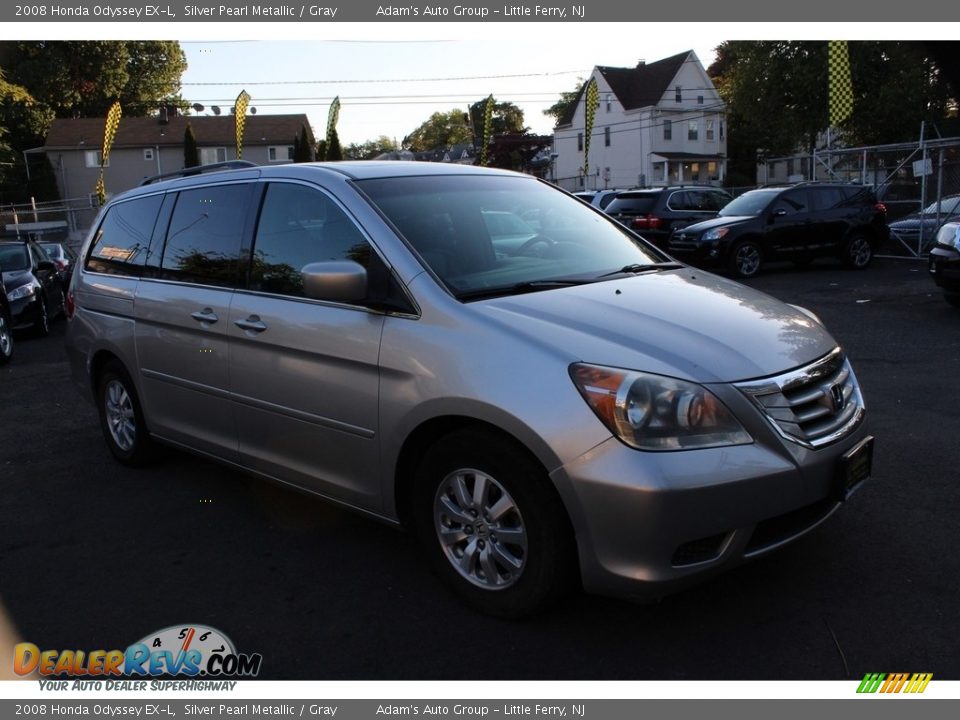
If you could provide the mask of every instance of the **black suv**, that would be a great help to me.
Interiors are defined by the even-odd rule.
[[[691,224],[714,217],[733,198],[724,190],[707,186],[679,186],[631,190],[622,192],[613,199],[605,209],[606,213],[660,248],[665,249],[671,232]]]
[[[43,337],[49,333],[49,323],[52,318],[65,313],[65,298],[62,283],[56,266],[35,241],[0,241],[0,269],[8,303],[11,329],[31,328],[36,335]]]
[[[837,256],[849,267],[862,270],[869,264],[877,247],[889,237],[885,206],[877,202],[874,192],[867,186],[836,183],[802,183],[797,185],[758,188],[739,196],[721,210],[718,217],[683,228],[672,235],[668,244],[669,252],[676,257],[693,263],[725,267],[737,277],[752,277],[758,273],[763,262],[769,260],[790,260],[802,266],[819,256]]]

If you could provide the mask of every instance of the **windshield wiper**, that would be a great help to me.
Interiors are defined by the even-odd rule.
[[[598,278],[610,277],[615,275],[626,274],[638,274],[650,271],[661,270],[680,269],[684,265],[674,262],[660,262],[662,263],[640,264],[629,264],[617,270],[600,275]]]
[[[527,293],[548,289],[581,285],[595,282],[591,279],[550,279],[524,282],[508,286],[502,286],[490,288],[480,288],[456,293],[456,297],[461,300],[480,299],[485,298]]]

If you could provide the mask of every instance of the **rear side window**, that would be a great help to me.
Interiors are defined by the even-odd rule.
[[[848,196],[844,188],[836,187],[824,187],[820,188],[811,188],[810,193],[813,210],[830,210],[839,208],[847,202]]]
[[[365,238],[350,218],[324,194],[318,190],[297,184],[273,183],[268,186],[259,219],[255,241],[248,285],[249,289],[304,298],[301,269],[310,263],[334,260],[353,260],[369,270],[371,249]]]
[[[248,184],[209,187],[187,190],[179,193],[170,222],[160,270],[160,278],[218,286],[232,286],[236,283],[244,223],[250,189]]]
[[[803,213],[808,211],[806,191],[800,190],[786,193],[776,200],[772,207],[775,212],[784,211],[788,215]]]
[[[162,195],[154,195],[117,203],[108,209],[97,233],[85,265],[87,270],[102,273],[125,275],[139,275],[148,252],[150,240],[162,201]]]

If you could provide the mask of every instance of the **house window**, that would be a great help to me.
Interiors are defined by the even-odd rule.
[[[663,120],[663,140],[672,140],[672,122],[669,120]]]
[[[697,104],[699,105],[703,105],[704,103],[704,96],[702,95],[698,95],[697,98]]]
[[[89,150],[84,152],[86,168],[97,168],[101,167],[102,156],[102,152],[98,150]],[[109,159],[104,165],[104,167],[110,167]]]
[[[719,180],[718,164],[714,161],[707,162],[708,179],[712,181]],[[718,208],[721,208],[726,202],[726,198],[720,195]]]
[[[682,103],[682,87],[678,85],[675,88],[675,103]]]
[[[271,162],[286,162],[294,160],[293,146],[270,146],[268,149],[268,160]]]
[[[205,165],[223,162],[227,160],[225,147],[217,147],[213,148],[200,148],[200,161],[201,165]]]
[[[608,93],[605,100],[606,104],[606,112],[610,113],[611,109],[612,96]]]
[[[583,133],[578,133],[577,136],[577,147],[578,151],[583,151]]]
[[[698,121],[694,120],[688,121],[688,141],[698,141]]]
[[[656,162],[652,165],[654,181],[657,182],[661,182],[666,181],[666,168],[664,162]]]
[[[706,140],[710,141],[714,140],[714,120],[705,120],[705,136]]]
[[[604,128],[604,136],[605,146],[609,147],[611,144],[611,130],[609,126]]]
[[[143,157],[144,161],[150,161],[154,160],[154,148],[143,148]]]

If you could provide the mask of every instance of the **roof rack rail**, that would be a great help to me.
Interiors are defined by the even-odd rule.
[[[255,163],[248,161],[238,160],[229,161],[205,165],[197,166],[169,172],[145,178],[140,184],[140,186],[145,186],[161,180],[178,177],[187,177],[217,171],[258,167]]]

